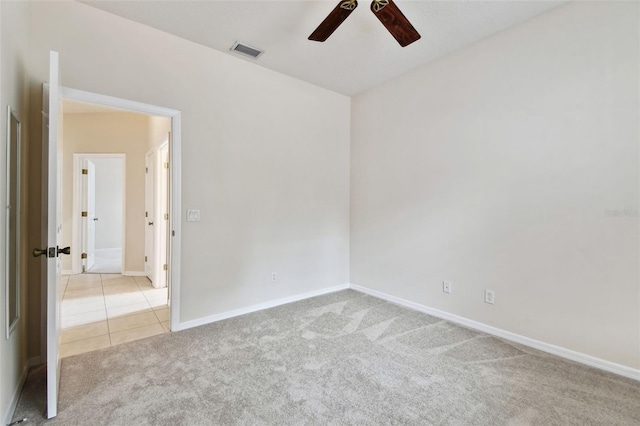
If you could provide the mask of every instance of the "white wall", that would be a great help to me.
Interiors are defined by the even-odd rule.
[[[6,199],[6,145],[7,107],[11,106],[16,112],[22,124],[22,156],[26,158],[28,146],[27,141],[29,131],[28,112],[28,83],[26,77],[26,70],[28,39],[28,5],[15,2],[0,2],[0,198],[3,206]],[[28,164],[23,160],[22,177],[22,224],[21,237],[22,253],[21,316],[16,328],[8,340],[5,335],[6,326],[5,261],[5,229],[6,209],[0,207],[0,294],[0,363],[0,421],[6,424],[10,419],[12,404],[15,404],[27,366],[27,312],[28,288],[26,284],[27,271],[26,254],[29,249],[26,237],[26,217],[28,198]]]
[[[201,210],[201,222],[182,222],[181,320],[185,321],[348,282],[350,98],[346,97],[260,67],[255,64],[117,17],[76,2],[44,2],[32,4],[32,69],[35,80],[45,80],[49,48],[59,51],[64,86],[182,110],[182,209],[196,208]],[[271,274],[278,272],[279,280],[271,283]]]
[[[92,160],[96,167],[96,217],[99,219],[96,224],[96,249],[123,248],[122,238],[123,234],[123,179],[124,165],[122,159],[112,158],[94,158]]]
[[[171,119],[163,117],[158,117],[151,116],[149,119],[149,128],[148,151],[154,150],[155,149],[164,143],[168,141],[168,134],[171,130]]]
[[[355,97],[352,102],[351,282],[562,347],[634,368],[640,368],[639,183],[639,45],[638,2],[576,2],[506,31]],[[496,305],[482,303],[486,288],[496,290]],[[453,281],[453,294],[442,294],[442,280]],[[632,208],[629,215],[614,218],[606,212]]]

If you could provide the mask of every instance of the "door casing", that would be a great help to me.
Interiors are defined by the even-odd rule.
[[[156,219],[155,214],[156,187],[155,168],[157,153],[155,148],[147,152],[145,159],[145,274],[153,284],[156,281],[155,236]]]
[[[134,101],[85,91],[66,87],[62,87],[61,99],[93,104],[156,116],[171,118],[171,132],[172,136],[169,146],[171,184],[169,197],[171,205],[169,217],[170,238],[168,242],[171,255],[168,262],[170,321],[170,329],[175,330],[180,329],[180,287],[181,265],[181,190],[181,112],[177,110]]]

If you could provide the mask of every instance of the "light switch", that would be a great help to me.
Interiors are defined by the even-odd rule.
[[[196,209],[188,209],[187,212],[187,221],[190,222],[196,222],[200,221],[200,210]]]

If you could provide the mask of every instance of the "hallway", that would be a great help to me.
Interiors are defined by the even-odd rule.
[[[61,312],[61,357],[66,357],[96,350],[164,333],[169,331],[169,309],[167,305],[168,288],[154,288],[147,277],[133,277],[116,274],[82,274],[61,277],[64,290]]]
[[[121,274],[123,270],[122,259],[122,248],[110,248],[108,249],[95,249],[95,261],[92,267],[86,270],[88,273],[95,274]]]

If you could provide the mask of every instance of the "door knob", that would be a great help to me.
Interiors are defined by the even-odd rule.
[[[41,249],[35,248],[34,250],[33,248],[32,255],[35,257],[43,256],[47,256],[48,251],[47,248],[43,249]]]
[[[51,258],[56,257],[56,249],[52,247],[51,248],[39,249],[37,248],[33,249],[32,254],[35,257],[43,256]]]
[[[155,223],[151,221],[152,222],[148,222],[148,225],[151,226]]]
[[[64,248],[57,247],[57,256],[60,256],[60,254],[70,255],[71,253],[70,247],[69,246]]]

